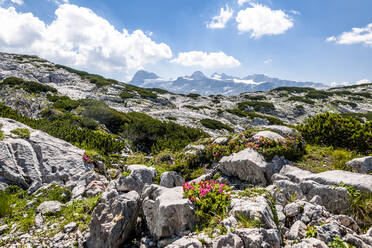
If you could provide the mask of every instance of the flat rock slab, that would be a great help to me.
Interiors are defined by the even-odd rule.
[[[270,131],[261,131],[257,133],[253,136],[253,139],[258,140],[260,137],[265,138],[276,141],[284,140],[284,137],[280,135],[277,133]]]
[[[335,170],[318,173],[312,173],[293,166],[285,165],[280,172],[280,174],[289,177],[293,181],[298,182],[301,180],[311,180],[321,184],[329,185],[333,186],[334,185],[338,185],[342,183],[351,186],[355,187],[355,188],[365,192],[372,192],[372,175],[368,175],[339,170]]]

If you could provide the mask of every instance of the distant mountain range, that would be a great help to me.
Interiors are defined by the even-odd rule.
[[[154,73],[140,70],[133,77],[129,83],[137,86],[149,88],[161,88],[172,92],[185,94],[190,93],[197,93],[203,95],[214,95],[218,94],[229,95],[236,95],[244,92],[263,91],[265,92],[278,87],[285,86],[307,87],[320,88],[327,88],[325,84],[310,82],[301,82],[272,78],[262,74],[249,75],[242,78],[232,76],[224,74],[215,73],[208,77],[200,71],[195,72],[189,76],[178,77],[177,79],[163,79]]]

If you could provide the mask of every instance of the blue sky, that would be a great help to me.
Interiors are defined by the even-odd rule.
[[[372,80],[372,0],[293,0],[281,1],[275,0],[137,0],[107,0],[103,1],[89,0],[0,0],[0,51],[35,54],[53,61],[125,81],[138,69],[145,69],[156,73],[163,77],[174,77],[191,73],[196,70],[201,70],[207,74],[219,72],[240,76],[257,73],[286,79],[329,83],[356,82],[362,80]]]

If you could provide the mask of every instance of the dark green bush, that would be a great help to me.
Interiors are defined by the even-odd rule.
[[[334,100],[336,101],[333,101],[330,103],[337,106],[342,105],[348,105],[352,107],[353,108],[357,107],[358,106],[357,104],[352,102],[339,100]]]
[[[305,97],[313,99],[326,99],[334,94],[331,92],[329,92],[321,90],[311,90],[313,91],[309,91],[305,96]]]
[[[155,99],[159,96],[151,91],[152,90],[142,88],[132,85],[126,85],[125,91],[128,92],[137,92],[141,97],[146,98],[150,98]]]
[[[266,96],[262,95],[252,95],[254,96],[248,95],[247,95],[242,96],[246,99],[254,101],[257,101],[266,100]]]
[[[227,109],[226,111],[232,114],[236,115],[240,117],[248,117],[252,118],[252,119],[256,117],[264,119],[267,119],[271,125],[283,125],[284,123],[284,122],[277,118],[270,116],[256,113],[252,112],[246,112],[239,109]]]
[[[315,104],[315,101],[312,100],[305,97],[295,96],[293,96],[289,98],[288,97],[287,101],[292,101],[301,102],[313,105]]]
[[[255,110],[253,111],[273,111],[275,110],[275,106],[272,103],[260,101],[247,101],[245,102],[241,102],[237,104],[238,109],[239,109],[242,111],[247,111],[245,110],[249,107],[251,107]]]
[[[218,130],[225,129],[230,132],[233,132],[234,130],[234,129],[227,125],[219,121],[211,119],[204,119],[200,120],[201,124],[205,127],[214,130]]]
[[[190,93],[191,94],[188,94],[185,96],[193,99],[196,99],[200,97],[201,95],[200,94]]]
[[[19,87],[23,89],[29,93],[36,93],[34,94],[40,93],[44,93],[48,92],[57,93],[56,89],[50,86],[35,82],[31,81],[26,81],[20,78],[14,77],[9,77],[5,79],[4,79],[2,83],[0,83],[0,87],[3,85],[7,85],[13,87]]]
[[[119,152],[126,146],[124,142],[117,139],[112,135],[105,133],[91,130],[81,126],[69,115],[63,115],[53,121],[44,118],[40,119],[34,119],[23,116],[12,109],[6,106],[2,103],[0,103],[0,116],[18,121],[27,125],[32,128],[41,130],[55,137],[60,138],[72,144],[84,149],[94,149],[103,153],[110,153]]]
[[[340,115],[343,117],[347,117],[351,118],[351,117],[361,122],[365,122],[363,120],[364,117],[367,121],[372,121],[372,112],[367,112],[369,113],[344,113]]]
[[[18,129],[11,130],[11,134],[12,133],[20,137],[21,138],[29,139],[30,137],[30,133],[29,129],[25,128],[16,128]]]
[[[123,137],[130,139],[138,149],[147,152],[152,151],[153,153],[157,153],[165,149],[175,151],[183,148],[190,143],[208,135],[199,129],[182,126],[176,123],[170,121],[166,122],[155,119],[143,113],[132,112],[125,115],[129,120],[129,122],[123,125],[122,132]]]
[[[306,87],[279,87],[272,90],[273,91],[286,91],[290,93],[304,93],[315,90],[314,88]]]
[[[355,93],[354,94],[354,95],[361,96],[367,98],[371,98],[372,97],[371,93],[367,92],[357,92]]]
[[[57,63],[56,68],[61,68],[66,70],[70,72],[70,73],[74,73],[78,75],[82,78],[84,79],[88,79],[90,82],[91,83],[95,84],[98,87],[108,86],[109,85],[116,84],[119,82],[113,79],[107,79],[99,75],[93,74],[88,73],[88,72],[76,70],[72,68],[62,65],[58,65]]]
[[[123,99],[127,99],[135,97],[136,95],[131,93],[125,92],[121,92],[119,96]]]
[[[345,148],[367,154],[372,152],[372,122],[370,121],[363,124],[353,118],[345,118],[338,114],[324,113],[307,120],[305,124],[299,125],[297,127],[307,142],[314,144],[324,145]]]

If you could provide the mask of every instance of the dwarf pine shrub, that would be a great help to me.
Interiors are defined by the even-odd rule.
[[[317,144],[345,148],[367,154],[372,152],[372,122],[361,123],[353,118],[345,118],[338,114],[324,113],[309,119],[304,124],[296,126],[302,134],[306,141],[312,144]]]

